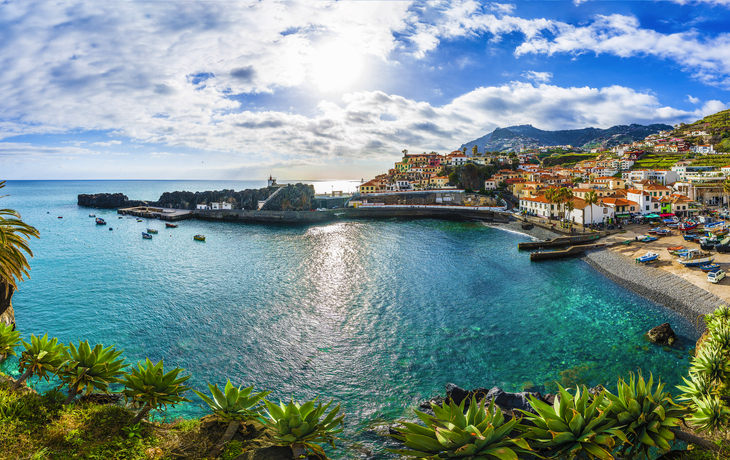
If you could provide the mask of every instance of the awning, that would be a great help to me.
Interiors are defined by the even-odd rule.
[[[655,218],[659,218],[659,215],[653,214],[648,214],[650,215],[646,215],[645,217],[651,219]]]
[[[673,213],[664,213],[659,215],[661,216],[659,217],[671,217],[676,215]]]
[[[627,218],[632,216],[629,214],[616,214],[615,217],[618,218]]]

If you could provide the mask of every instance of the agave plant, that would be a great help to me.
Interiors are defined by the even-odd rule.
[[[123,359],[117,359],[123,353],[112,346],[105,348],[99,343],[92,349],[87,341],[80,342],[78,349],[72,342],[68,350],[69,361],[59,370],[58,374],[62,381],[69,386],[68,396],[64,404],[70,404],[74,397],[85,389],[87,395],[96,388],[107,393],[109,384],[123,382],[117,377],[123,374],[123,368],[127,367]]]
[[[720,305],[716,310],[709,314],[705,316],[705,320],[708,330],[712,331],[720,327],[730,325],[730,308],[724,305]]]
[[[707,395],[699,397],[692,397],[694,410],[686,420],[699,431],[707,431],[714,432],[725,428],[730,420],[730,409],[723,405],[718,395]]]
[[[528,453],[530,448],[526,441],[520,438],[513,439],[508,436],[518,425],[521,419],[514,418],[506,423],[500,408],[495,406],[492,400],[486,409],[484,398],[478,403],[473,395],[469,407],[465,415],[465,400],[458,406],[452,401],[441,406],[431,404],[435,417],[419,411],[414,411],[426,426],[408,422],[401,422],[404,428],[399,429],[401,435],[393,435],[412,450],[392,450],[392,452],[409,457],[425,458],[429,457],[442,458],[456,458],[469,457],[474,460],[500,460],[517,459],[517,453]]]
[[[264,399],[268,419],[264,423],[276,433],[274,438],[284,445],[291,445],[296,458],[303,448],[324,454],[322,448],[314,443],[319,442],[327,442],[334,448],[334,435],[342,432],[342,428],[336,427],[343,424],[344,415],[337,417],[340,409],[339,404],[325,416],[325,413],[333,401],[331,401],[324,406],[315,399],[300,405],[292,401],[285,406],[281,401],[278,405]]]
[[[181,395],[191,388],[181,384],[191,376],[177,377],[185,369],[177,368],[165,373],[162,360],[155,365],[147,358],[143,366],[141,362],[137,364],[138,368],[132,368],[130,373],[124,374],[123,381],[125,388],[122,392],[127,400],[131,400],[141,406],[140,410],[132,421],[131,425],[138,423],[153,409],[165,408],[169,405],[173,406],[185,401],[191,402]]]
[[[14,330],[13,325],[7,325],[3,322],[0,321],[0,363],[8,356],[16,356],[15,347],[20,344],[20,333]]]
[[[712,384],[722,384],[726,375],[730,371],[730,367],[721,350],[717,345],[710,343],[703,347],[691,363],[689,372],[693,374],[701,374],[706,376]]]
[[[559,395],[551,406],[531,396],[530,403],[537,415],[522,410],[527,419],[535,425],[534,427],[523,425],[522,429],[526,430],[524,437],[529,440],[532,447],[545,451],[546,457],[563,457],[572,458],[586,455],[592,459],[609,460],[613,458],[611,452],[615,445],[615,436],[626,442],[626,436],[618,429],[614,428],[616,421],[608,417],[612,403],[604,404],[605,390],[594,396],[591,403],[589,391],[584,387],[582,392],[577,387],[575,397],[559,385]]]
[[[682,378],[686,385],[677,385],[677,389],[682,392],[677,399],[680,401],[687,401],[691,403],[694,398],[698,398],[710,395],[714,387],[708,377],[703,374],[695,374],[689,373],[690,381],[683,377]]]
[[[650,375],[648,382],[644,381],[643,376],[639,373],[637,380],[631,372],[629,384],[620,378],[617,385],[617,396],[607,391],[605,392],[608,404],[604,407],[611,412],[609,417],[617,421],[617,428],[621,430],[629,440],[621,452],[630,459],[640,456],[649,460],[649,451],[653,446],[665,451],[670,449],[669,441],[673,441],[675,436],[669,429],[679,425],[685,411],[675,404],[668,393],[663,392],[664,385],[659,382],[653,391],[653,376]]]
[[[259,415],[261,408],[259,405],[271,391],[265,391],[252,395],[253,389],[253,385],[243,389],[234,387],[228,379],[227,383],[222,391],[215,385],[208,384],[212,398],[195,390],[192,390],[210,406],[211,410],[221,419],[230,422],[227,429],[211,453],[211,456],[216,457],[220,454],[225,446],[235,434],[242,420],[252,419]]]
[[[68,361],[67,348],[62,344],[58,343],[58,339],[54,338],[49,341],[46,333],[43,337],[37,337],[31,334],[31,343],[21,341],[25,349],[21,354],[19,364],[19,369],[22,374],[20,378],[15,382],[11,388],[13,391],[18,389],[24,381],[33,375],[49,380],[49,374],[55,374]]]

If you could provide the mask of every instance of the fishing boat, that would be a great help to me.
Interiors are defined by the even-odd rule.
[[[95,214],[89,214],[89,217],[96,217]]]
[[[712,231],[712,234],[716,236],[724,236],[728,234],[729,232],[729,230],[725,227],[723,228],[717,229]]]
[[[717,263],[708,263],[706,264],[699,265],[700,270],[704,271],[705,272],[709,272],[717,269],[721,266]]]
[[[96,224],[99,225],[106,225],[106,222],[101,218],[96,218]]]
[[[118,219],[123,219],[123,216],[119,216]]]
[[[671,235],[671,230],[667,229],[659,229],[658,231],[657,229],[656,235],[660,237],[667,236]]]
[[[639,240],[639,241],[644,242],[652,242],[657,240],[658,238],[654,236],[652,236],[648,235],[650,236],[645,236],[644,238]]]
[[[676,222],[671,223],[667,224],[667,227],[672,228],[677,228],[679,224]]]
[[[683,258],[677,259],[677,262],[684,266],[689,267],[697,266],[713,262],[715,257],[707,253],[696,252],[694,253],[690,253],[687,257]]]
[[[649,230],[648,231],[649,234],[655,234],[662,229],[660,227],[656,227]]]
[[[635,259],[636,263],[647,263],[655,260],[659,257],[659,253],[647,252],[645,255],[638,257]]]
[[[112,229],[110,226],[109,231],[113,231],[113,227]]]
[[[687,231],[694,230],[699,225],[697,222],[689,221],[688,222],[684,222],[679,224],[677,228],[681,231]]]
[[[679,245],[681,246],[674,246],[665,248],[671,253],[673,251],[678,251],[686,248],[684,248],[684,246]]]
[[[147,233],[154,234],[158,234],[158,230],[149,228],[147,229]]]
[[[152,239],[152,235],[148,233],[143,232],[142,235],[143,238],[146,239]]]
[[[194,236],[193,239],[197,241],[205,241],[205,236],[200,234],[198,234]]]
[[[719,221],[717,222],[709,223],[705,223],[704,225],[704,229],[707,230],[717,229],[725,226],[725,222],[723,221]]]
[[[143,222],[143,220],[138,218],[138,219],[135,220],[138,222]]]
[[[165,224],[166,228],[177,228],[178,226],[177,224],[167,223]]]

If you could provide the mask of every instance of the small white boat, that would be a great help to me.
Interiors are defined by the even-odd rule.
[[[659,253],[647,252],[646,254],[635,259],[636,263],[647,263],[655,260],[659,257]]]
[[[710,263],[714,261],[714,256],[706,253],[691,253],[686,257],[678,259],[677,260],[680,264],[686,267],[697,266],[707,263]]]

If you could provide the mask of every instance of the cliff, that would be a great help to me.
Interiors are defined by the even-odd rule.
[[[241,209],[252,210],[258,208],[258,202],[265,200],[276,190],[275,186],[258,189],[248,189],[240,191],[228,190],[196,192],[179,191],[163,193],[154,205],[167,208],[180,209],[195,210],[198,204],[209,204],[215,202],[231,203],[233,209]]]
[[[293,185],[289,184],[281,188],[279,192],[274,195],[271,199],[267,201],[264,209],[268,211],[306,211],[314,209],[313,200],[314,202],[314,190],[312,186],[300,183]]]
[[[100,208],[118,208],[139,206],[146,205],[146,202],[137,200],[129,200],[127,196],[120,193],[108,194],[110,193],[101,193],[92,195],[84,194],[79,194],[77,200],[77,205],[82,206]]]

